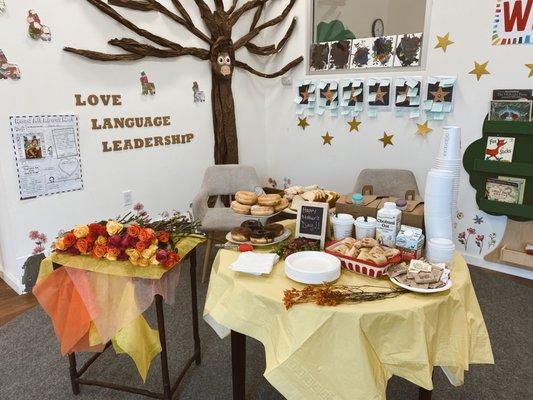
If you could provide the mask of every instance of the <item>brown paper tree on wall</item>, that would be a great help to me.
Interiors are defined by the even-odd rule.
[[[213,11],[204,0],[195,0],[202,19],[209,32],[209,36],[197,27],[179,0],[172,0],[177,14],[155,0],[108,0],[108,4],[101,0],[85,0],[130,30],[154,44],[143,43],[131,38],[113,39],[107,42],[126,51],[126,53],[114,54],[65,47],[64,50],[95,60],[104,61],[131,61],[147,57],[168,58],[190,55],[210,62],[212,71],[212,103],[215,143],[215,164],[238,164],[238,144],[232,84],[234,67],[240,68],[260,77],[273,78],[281,76],[303,61],[303,57],[298,57],[276,72],[264,73],[256,70],[246,63],[235,58],[235,52],[243,47],[255,55],[268,56],[275,55],[281,51],[290,38],[296,25],[295,17],[279,44],[260,46],[251,42],[265,29],[279,24],[287,17],[297,0],[290,0],[280,15],[259,24],[265,6],[270,0],[249,0],[238,6],[239,0],[232,0],[231,6],[225,10],[224,0],[214,0],[215,9]],[[194,47],[184,47],[179,44],[141,28],[122,16],[112,6],[147,12],[159,12],[185,28],[208,45],[209,49]],[[251,10],[255,10],[251,25],[247,33],[236,41],[232,41],[232,30],[242,16]]]

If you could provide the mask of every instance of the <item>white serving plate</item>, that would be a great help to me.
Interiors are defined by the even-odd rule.
[[[321,284],[325,282],[332,282],[338,279],[341,273],[341,263],[339,259],[329,254],[323,252],[309,251],[293,253],[285,259],[285,273],[287,277],[297,282],[307,284]]]
[[[450,279],[445,286],[435,289],[429,289],[417,288],[406,285],[398,281],[394,278],[390,278],[391,282],[392,282],[396,285],[405,289],[413,292],[426,294],[437,293],[446,291],[450,289],[452,285],[452,280]]]
[[[270,246],[281,242],[285,240],[290,237],[292,233],[289,229],[285,229],[283,234],[275,238],[273,242],[266,244],[255,244],[250,241],[245,242],[241,242],[235,241],[232,239],[231,232],[228,232],[226,236],[226,240],[229,242],[236,244],[249,244],[255,247],[255,246],[259,247]]]

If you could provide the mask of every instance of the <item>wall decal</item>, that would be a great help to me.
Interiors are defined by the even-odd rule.
[[[489,62],[489,61],[484,62],[486,63],[480,63],[476,62],[474,63],[475,65],[474,69],[469,72],[469,74],[477,75],[476,76],[477,80],[479,81],[483,75],[487,75],[491,73],[487,70],[487,66]]]
[[[323,145],[325,145],[327,144],[331,146],[332,144],[332,140],[335,138],[328,133],[330,132],[327,132],[326,135],[322,136],[323,141]]]
[[[82,190],[83,186],[81,159],[79,149],[79,138],[78,117],[74,115],[49,115],[45,116],[10,116],[10,123],[18,177],[20,196],[21,200],[60,193]]]
[[[297,95],[295,99],[295,102],[297,105],[296,113],[299,115],[314,115],[315,104],[316,102],[316,85],[314,80],[306,79],[297,81]]]
[[[307,126],[311,126],[310,125],[307,120],[307,117],[303,117],[305,118],[298,118],[299,121],[297,125],[298,126],[302,128],[302,130],[305,130]]]
[[[146,95],[151,94],[149,95],[154,95],[156,94],[156,90],[154,82],[150,82],[148,77],[144,71],[142,71],[140,75],[140,79],[141,85],[142,95]]]
[[[423,107],[429,120],[444,120],[445,116],[453,111],[454,86],[457,78],[452,76],[428,76],[426,100],[423,102]]]
[[[421,77],[397,77],[394,84],[395,88],[395,104],[396,116],[403,116],[408,114],[410,118],[417,118],[420,116],[420,112],[422,79]]]
[[[355,131],[359,132],[359,126],[361,123],[360,121],[356,121],[358,120],[354,117],[351,121],[348,122],[348,124],[350,127],[350,132]]]
[[[358,117],[363,110],[364,106],[364,80],[360,78],[353,79],[345,79],[341,81],[342,95],[340,99],[341,113],[346,117]]]
[[[493,22],[492,39],[492,45],[533,44],[533,0],[496,0],[496,9]]]
[[[484,223],[483,216],[475,215],[475,217],[473,219],[474,223],[480,225]]]
[[[0,79],[9,79],[16,80],[20,79],[21,75],[19,67],[15,64],[8,62],[7,58],[0,48]]]
[[[27,21],[29,25],[28,28],[28,33],[31,38],[35,40],[51,41],[51,33],[49,27],[41,24],[41,20],[35,10],[29,10],[28,12]]]
[[[529,78],[533,77],[533,63],[529,64],[525,64],[525,66],[529,69],[529,73],[528,78]]]
[[[442,36],[437,35],[437,45],[436,43],[435,49],[441,48],[444,52],[446,52],[448,47],[449,46],[455,43],[448,37],[450,37],[450,33],[449,32]]]
[[[368,78],[368,103],[369,107],[368,116],[373,118],[377,117],[377,113],[379,108],[387,108],[390,106],[390,102],[391,78]]]
[[[385,148],[389,145],[393,146],[392,137],[393,139],[394,135],[387,135],[387,134],[385,131],[382,138],[378,139],[380,141],[383,143],[383,148]]]
[[[119,55],[65,47],[66,51],[99,61],[127,61],[138,60],[146,57],[169,58],[189,55],[210,62],[212,78],[212,113],[215,141],[214,158],[216,164],[235,164],[239,163],[237,133],[232,85],[233,72],[236,67],[265,78],[275,78],[283,75],[302,62],[304,57],[297,57],[275,73],[262,73],[236,57],[235,52],[244,47],[251,53],[262,56],[273,56],[281,51],[290,38],[296,25],[295,17],[279,44],[259,45],[253,42],[266,28],[277,26],[287,18],[297,0],[290,0],[282,12],[273,18],[262,21],[262,14],[265,7],[266,0],[250,0],[238,7],[234,0],[229,8],[225,8],[224,1],[214,0],[214,10],[203,0],[195,1],[204,24],[209,32],[209,36],[197,27],[180,0],[172,0],[177,14],[156,1],[108,0],[108,4],[101,0],[86,0],[100,11],[132,31],[159,46],[139,42],[132,38],[112,39],[108,43],[125,51]],[[111,6],[126,8],[146,12],[157,12],[169,18],[186,29],[208,45],[208,49],[184,46],[139,27],[124,17]],[[234,27],[242,16],[254,10],[253,19],[247,33],[234,41],[231,36]]]
[[[420,65],[422,43],[423,37],[423,33],[415,33],[413,34],[400,35],[397,37],[396,48],[394,54],[394,66],[399,66],[403,67],[416,66]]]
[[[200,90],[198,82],[194,81],[193,84],[192,88],[193,90],[193,97],[194,103],[200,103],[205,102],[205,94],[204,92]]]
[[[429,133],[433,131],[428,125],[428,121],[424,122],[426,123],[420,124],[417,123],[417,130],[416,134],[421,136],[426,137],[428,133]]]
[[[319,91],[320,95],[318,104],[317,115],[323,115],[326,109],[329,109],[331,113],[331,116],[336,117],[338,116],[338,106],[339,102],[338,95],[338,83],[334,81],[321,81],[319,85]]]

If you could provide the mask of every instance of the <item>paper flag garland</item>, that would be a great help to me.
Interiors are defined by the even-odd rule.
[[[526,67],[529,68],[529,73],[528,78],[529,78],[533,77],[533,63],[531,64],[525,64]]]
[[[19,67],[15,64],[9,63],[5,55],[0,48],[0,79],[7,79],[16,80],[20,79],[21,75]]]
[[[338,83],[335,81],[327,81],[321,80],[319,86],[319,91],[320,95],[318,105],[317,114],[322,116],[327,108],[331,111],[331,116],[336,117],[338,116],[338,106],[339,102],[338,97]]]
[[[323,145],[325,145],[327,144],[331,146],[333,144],[331,143],[334,137],[329,134],[329,132],[327,132],[325,136],[322,136],[323,141]]]
[[[156,94],[156,90],[154,82],[150,82],[148,77],[144,71],[142,71],[141,74],[140,78],[142,93],[142,95],[146,95],[151,94],[149,95],[154,95]]]
[[[364,106],[364,79],[345,79],[341,81],[342,94],[342,98],[340,100],[341,112],[346,118],[353,117],[358,117],[363,110]]]
[[[477,78],[478,82],[480,80],[483,75],[487,75],[491,73],[487,70],[487,66],[489,62],[488,60],[487,62],[483,63],[474,62],[475,66],[473,70],[468,73],[471,74],[475,74]]]
[[[315,111],[314,112],[316,101],[316,85],[315,81],[310,79],[297,81],[297,95],[294,101],[297,105],[296,113],[300,115],[308,114],[309,116],[314,115]]]
[[[380,141],[383,143],[383,148],[385,148],[389,145],[393,146],[394,145],[392,141],[392,139],[394,135],[387,135],[387,134],[385,131],[382,138],[378,139]]]
[[[420,116],[420,112],[422,79],[421,77],[398,77],[395,81],[395,96],[396,116],[401,116],[408,114],[410,118],[417,118]]]
[[[391,78],[369,78],[368,81],[368,89],[369,87],[368,100],[369,109],[368,113],[369,117],[373,118],[377,117],[378,109],[388,108],[390,106],[390,102]]]
[[[51,32],[48,26],[42,25],[39,17],[35,10],[29,10],[28,12],[27,21],[29,25],[28,28],[28,33],[31,38],[35,40],[51,41]]]
[[[444,51],[442,52],[446,52],[449,45],[454,44],[454,42],[449,39],[450,33],[448,32],[447,34],[443,36],[438,36],[437,34],[437,40],[438,42],[436,46],[435,45],[435,49],[441,48]]]
[[[311,126],[310,125],[307,120],[307,117],[303,117],[305,118],[298,118],[299,121],[297,125],[298,126],[302,128],[302,130],[305,130],[307,126]]]
[[[453,108],[454,86],[457,78],[452,76],[431,76],[428,78],[426,99],[423,104],[423,107],[429,120],[444,120],[446,114],[451,113]]]
[[[434,130],[432,129],[428,126],[428,121],[427,121],[423,124],[418,124],[417,122],[417,129],[418,127],[416,134],[421,136],[426,137],[428,133],[429,133]]]

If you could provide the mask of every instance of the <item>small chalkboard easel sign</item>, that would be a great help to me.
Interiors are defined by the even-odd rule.
[[[305,202],[301,204],[298,210],[295,237],[302,237],[311,239],[320,240],[321,248],[322,250],[325,244],[326,232],[328,220],[328,215],[329,207],[328,203]]]

